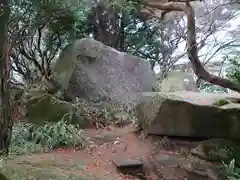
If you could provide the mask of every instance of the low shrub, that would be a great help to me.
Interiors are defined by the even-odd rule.
[[[22,154],[40,152],[48,152],[54,148],[65,147],[84,147],[87,140],[85,133],[76,126],[68,123],[64,119],[56,123],[49,123],[42,126],[38,126],[28,123],[24,122],[20,122],[16,123],[13,127],[12,134],[12,138],[10,148],[10,153],[15,154]]]
[[[224,169],[225,169],[225,173],[224,177],[222,177],[223,179],[230,180],[240,180],[240,169],[235,166],[235,161],[234,159],[228,164],[223,163]]]

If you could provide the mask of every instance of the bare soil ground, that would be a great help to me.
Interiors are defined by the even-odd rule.
[[[189,149],[195,146],[196,142],[177,140],[171,140],[166,138],[152,137],[145,138],[136,132],[133,126],[128,126],[123,128],[108,127],[104,130],[99,131],[94,129],[87,130],[87,133],[90,138],[89,144],[86,149],[77,151],[73,149],[59,149],[50,153],[13,157],[13,160],[8,160],[6,165],[4,165],[4,170],[8,175],[16,180],[42,180],[47,179],[82,180],[115,180],[162,180],[207,180],[210,178],[203,174],[189,171],[184,168],[180,164],[168,162],[166,164],[157,162],[155,157],[183,157],[186,159],[182,162],[188,167],[190,161],[199,162],[201,161],[189,155]],[[136,177],[128,175],[124,175],[118,172],[112,161],[118,159],[139,159],[144,162],[144,176],[140,177]]]

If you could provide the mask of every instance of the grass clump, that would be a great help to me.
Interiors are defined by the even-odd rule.
[[[40,152],[48,152],[54,148],[65,147],[84,147],[87,139],[85,133],[76,126],[71,124],[68,124],[66,120],[62,120],[56,123],[48,123],[42,126],[39,126],[24,122],[20,122],[14,125],[12,132],[12,138],[10,148],[10,154],[24,154]]]

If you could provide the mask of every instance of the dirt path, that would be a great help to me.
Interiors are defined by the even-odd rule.
[[[187,154],[190,143],[184,143],[180,141],[176,141],[172,142],[166,138],[161,140],[157,139],[149,138],[145,140],[137,134],[132,126],[129,126],[124,128],[118,128],[108,127],[107,131],[98,131],[93,129],[87,130],[90,140],[88,147],[84,150],[75,152],[71,149],[60,149],[50,153],[42,154],[38,154],[30,156],[23,156],[15,157],[14,161],[10,160],[7,162],[7,166],[5,166],[6,172],[8,167],[19,169],[21,175],[14,177],[15,180],[30,180],[57,179],[86,180],[90,179],[95,180],[145,180],[143,179],[152,180],[183,180],[187,179],[192,180],[205,180],[210,179],[203,175],[191,173],[180,167],[181,163],[172,162],[170,157],[183,156],[183,152]],[[118,172],[112,160],[120,160],[133,159],[137,159],[143,161],[144,163],[145,178],[134,177],[129,175],[124,175]],[[162,162],[167,159],[166,164],[162,163],[156,163],[156,156]],[[189,165],[190,160],[184,160],[185,165]],[[21,169],[25,166],[25,171]]]

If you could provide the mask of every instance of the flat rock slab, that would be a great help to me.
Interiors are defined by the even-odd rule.
[[[141,168],[143,166],[143,162],[139,160],[133,159],[116,159],[114,160],[113,161],[114,165],[118,168]]]
[[[115,159],[114,158],[113,163],[119,171],[125,174],[130,174],[136,176],[143,172],[143,163],[142,161],[137,159],[123,158],[118,158],[120,159]]]
[[[138,119],[139,127],[142,128],[145,133],[151,135],[157,135],[179,137],[184,137],[208,139],[213,138],[221,138],[235,140],[240,140],[240,112],[237,106],[234,105],[234,108],[229,108],[227,107],[223,108],[212,105],[217,101],[234,97],[231,95],[222,95],[210,93],[194,92],[176,92],[164,94],[165,93],[147,92],[145,93],[140,93],[140,102],[136,108],[136,114]],[[236,94],[235,100],[239,100],[239,96]]]

